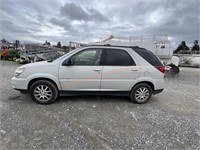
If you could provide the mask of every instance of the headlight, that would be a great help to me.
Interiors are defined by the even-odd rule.
[[[24,72],[27,66],[25,65],[22,66],[17,68],[15,72],[15,76],[18,76]]]

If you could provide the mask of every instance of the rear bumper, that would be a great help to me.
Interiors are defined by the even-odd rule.
[[[165,83],[163,78],[161,79],[154,79],[153,85],[154,83],[154,88],[155,90],[153,91],[162,90],[164,89],[164,85]]]
[[[156,94],[160,93],[165,89],[157,89],[159,90],[154,90],[153,94],[155,95]]]

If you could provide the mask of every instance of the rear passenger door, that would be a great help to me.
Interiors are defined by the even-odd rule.
[[[117,49],[119,48],[113,49],[109,48],[103,50],[103,69],[101,83],[101,91],[128,91],[133,82],[139,75],[140,71],[138,66],[136,66],[135,62],[129,53],[129,52],[123,49]]]

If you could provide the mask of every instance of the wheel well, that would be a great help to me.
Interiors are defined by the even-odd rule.
[[[29,82],[28,87],[28,92],[29,90],[31,85],[35,82],[39,80],[46,80],[52,82],[56,87],[58,91],[58,89],[57,85],[53,80],[46,78],[36,78],[34,79],[33,79]]]
[[[137,85],[142,83],[146,83],[147,84],[151,87],[153,93],[154,91],[154,86],[152,82],[146,81],[142,81],[144,82],[139,82],[132,87],[132,89]]]

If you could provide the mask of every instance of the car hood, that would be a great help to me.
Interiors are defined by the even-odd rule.
[[[52,64],[46,61],[39,61],[41,62],[37,62],[26,64],[28,68],[29,67],[42,66],[50,65]]]

